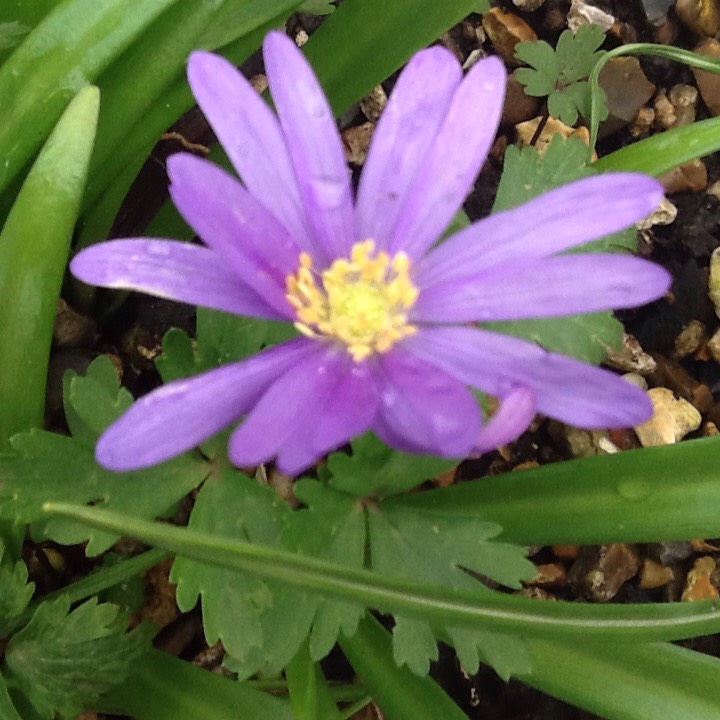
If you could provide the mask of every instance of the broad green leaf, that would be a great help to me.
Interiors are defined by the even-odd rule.
[[[18,713],[9,695],[7,685],[2,674],[0,672],[0,716],[5,720],[28,720],[22,718]]]
[[[381,497],[405,492],[457,465],[457,461],[431,456],[415,455],[394,450],[369,433],[352,440],[352,454],[341,452],[332,453],[327,459],[327,467],[331,474],[329,481],[330,485],[338,490],[352,495]]]
[[[605,34],[601,28],[593,23],[589,23],[578,28],[577,33],[567,29],[560,35],[556,47],[556,53],[560,70],[559,75],[560,82],[566,86],[581,80],[587,79],[596,64],[603,57],[604,52],[599,50],[605,39]]]
[[[31,28],[17,21],[12,21],[8,22],[0,22],[0,62],[7,53],[7,51],[17,46],[26,35],[30,32]]]
[[[433,510],[451,515],[473,513],[484,521],[497,523],[503,527],[501,539],[522,544],[543,545],[562,543],[658,542],[720,535],[720,518],[716,510],[720,505],[720,483],[715,469],[720,461],[720,442],[713,437],[667,446],[626,451],[615,455],[603,455],[519,471],[407,496],[403,502],[413,508]]]
[[[38,149],[72,97],[87,84],[94,81],[99,75],[156,17],[178,0],[145,0],[141,3],[131,0],[62,0],[35,28],[0,68],[0,93],[5,109],[0,126],[0,193]]]
[[[429,677],[419,677],[405,668],[396,666],[393,655],[392,641],[389,633],[370,615],[366,613],[354,636],[341,638],[340,643],[344,653],[382,711],[387,720],[467,720],[466,716],[442,689]]]
[[[714,720],[720,716],[720,692],[717,680],[720,673],[720,660],[683,648],[663,643],[647,644],[607,644],[528,639],[527,643],[534,659],[532,674],[522,678],[524,682],[566,701],[610,720],[636,720],[648,718],[660,718],[666,720]]]
[[[334,701],[328,684],[318,663],[311,658],[307,643],[304,643],[285,669],[291,704],[296,720],[342,720],[342,716]]]
[[[13,563],[4,557],[5,551],[3,544],[0,540],[0,638],[7,636],[19,624],[20,620],[32,597],[34,590],[34,584],[28,582],[28,573],[24,562],[20,561]]]
[[[578,109],[572,97],[563,91],[553,91],[548,98],[548,111],[551,116],[559,119],[567,125],[573,126],[578,118]]]
[[[602,157],[593,163],[592,167],[603,172],[612,171],[625,171],[642,172],[656,176],[687,161],[716,152],[720,149],[720,118],[711,118],[684,126],[670,129],[626,146]]]
[[[202,669],[159,650],[154,650],[139,659],[133,666],[127,679],[119,686],[113,689],[98,703],[99,709],[108,712],[131,716],[137,720],[296,720],[288,702],[251,688],[245,684]]]
[[[118,608],[111,604],[99,604],[91,600],[70,611],[70,601],[66,597],[40,605],[27,625],[9,640],[5,653],[5,660],[8,670],[6,677],[24,694],[41,717],[47,720],[53,720],[57,714],[65,720],[72,720],[112,686],[123,681],[138,658],[150,649],[150,626],[144,626],[130,633],[125,632],[125,620],[118,615]]]
[[[117,540],[117,535],[88,532],[74,523],[46,521],[41,510],[42,503],[50,499],[66,501],[98,503],[150,519],[166,514],[183,497],[202,482],[208,471],[207,465],[186,454],[147,470],[120,473],[106,470],[97,464],[93,455],[96,436],[129,405],[132,398],[121,387],[115,370],[107,356],[95,360],[84,377],[70,373],[65,383],[66,414],[73,437],[37,430],[19,434],[12,439],[12,451],[0,456],[0,516],[27,523],[33,523],[34,532],[68,544],[89,540],[87,552],[92,555],[101,553]]]
[[[188,558],[286,583],[310,592],[425,621],[433,625],[447,625],[485,631],[519,633],[548,638],[574,638],[579,631],[587,639],[635,641],[673,640],[717,632],[720,628],[720,611],[713,602],[701,601],[686,603],[622,605],[603,605],[534,600],[489,590],[478,591],[450,589],[415,581],[411,582],[255,544],[145,520],[99,508],[48,502],[42,509],[50,515],[66,517],[98,529],[125,534],[167,549]]]
[[[317,15],[327,15],[335,11],[336,8],[332,0],[305,0],[299,8],[301,12]]]
[[[516,78],[525,86],[525,91],[528,95],[541,97],[549,95],[557,85],[560,73],[560,64],[554,49],[544,40],[536,41],[522,41],[515,46],[515,57],[533,67],[527,68],[521,68],[515,71]]]
[[[97,88],[87,87],[78,94],[61,118],[33,166],[14,204],[0,235],[0,327],[0,449],[7,448],[9,439],[14,433],[43,425],[47,369],[57,304],[73,231],[82,195],[97,122],[99,98]]]

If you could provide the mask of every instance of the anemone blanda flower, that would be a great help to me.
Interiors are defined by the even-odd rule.
[[[234,313],[295,322],[299,336],[257,355],[162,387],[139,400],[103,434],[95,450],[99,463],[114,470],[127,470],[151,465],[187,450],[244,416],[229,440],[229,458],[241,467],[276,459],[281,470],[295,474],[358,434],[371,429],[388,444],[402,450],[460,457],[495,447],[520,435],[537,412],[586,428],[630,426],[645,420],[652,411],[644,392],[616,375],[518,339],[477,327],[476,322],[554,316],[641,305],[666,293],[670,278],[662,268],[638,258],[607,254],[557,254],[628,226],[652,212],[663,194],[658,183],[646,176],[624,173],[599,175],[553,190],[522,206],[486,218],[436,244],[470,190],[494,138],[502,108],[506,73],[498,58],[481,59],[463,78],[459,62],[439,46],[416,53],[402,72],[375,132],[355,198],[332,112],[312,70],[290,39],[276,31],[267,36],[262,50],[277,117],[234,66],[219,56],[198,51],[189,58],[188,75],[192,90],[242,181],[203,159],[180,153],[168,159],[171,199],[206,247],[169,240],[140,238],[102,243],[78,254],[71,271],[86,283],[129,289]],[[499,409],[484,423],[470,387],[499,398]]]

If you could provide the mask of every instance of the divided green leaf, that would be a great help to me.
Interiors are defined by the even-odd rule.
[[[515,56],[530,66],[515,70],[515,76],[525,87],[525,91],[529,96],[548,97],[548,113],[569,125],[575,125],[579,114],[588,119],[590,112],[590,87],[587,80],[595,64],[606,54],[599,49],[605,39],[602,29],[593,23],[580,27],[576,33],[567,30],[562,33],[554,50],[546,41],[523,41],[516,46]],[[607,111],[602,102],[601,119],[607,117]]]
[[[96,600],[91,600],[70,611],[70,601],[66,596],[44,603],[38,607],[27,625],[10,639],[5,652],[6,680],[18,693],[23,694],[41,718],[51,720],[58,715],[65,720],[73,720],[102,694],[125,679],[135,661],[150,648],[151,627],[145,625],[127,634],[125,619],[113,604],[98,604]]]
[[[34,584],[28,582],[27,569],[23,561],[12,563],[6,559],[3,545],[0,541],[0,638],[5,637],[16,628],[21,616],[31,600],[34,590]]]
[[[117,537],[63,520],[45,520],[41,509],[44,502],[55,501],[97,504],[148,519],[166,515],[180,499],[200,484],[207,474],[207,464],[187,454],[146,470],[120,473],[106,470],[96,463],[93,453],[98,435],[132,403],[130,393],[121,388],[116,371],[109,358],[103,356],[93,362],[84,377],[69,371],[64,380],[64,398],[66,415],[72,436],[36,430],[18,434],[11,441],[13,452],[0,455],[0,517],[31,524],[34,534],[47,536],[59,542],[69,544],[88,541],[87,552],[92,555],[102,553],[116,541]]]

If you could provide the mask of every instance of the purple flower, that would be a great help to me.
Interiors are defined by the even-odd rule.
[[[240,314],[295,322],[299,336],[257,355],[162,387],[139,400],[102,435],[95,452],[99,463],[114,470],[127,470],[152,465],[193,447],[246,415],[229,439],[229,458],[240,467],[275,459],[282,470],[294,475],[361,432],[373,430],[385,443],[405,451],[460,457],[494,448],[519,436],[537,412],[586,428],[630,426],[647,419],[652,408],[643,391],[611,373],[515,338],[476,327],[475,322],[556,316],[640,305],[665,294],[671,279],[662,268],[635,257],[607,254],[557,254],[626,227],[653,211],[663,194],[658,182],[641,174],[615,173],[581,180],[550,192],[518,208],[493,215],[436,244],[468,193],[494,139],[502,107],[506,72],[498,58],[479,61],[464,78],[456,58],[438,46],[417,53],[403,71],[376,130],[355,198],[332,112],[309,64],[288,37],[273,31],[264,41],[265,64],[277,116],[231,64],[212,53],[194,52],[188,66],[189,85],[243,182],[203,159],[182,153],[168,160],[173,202],[207,247],[169,240],[140,238],[102,243],[78,254],[71,271],[86,283],[129,289]],[[499,398],[499,410],[484,424],[470,387]]]

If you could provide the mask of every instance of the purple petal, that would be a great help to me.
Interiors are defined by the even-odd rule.
[[[392,237],[392,231],[401,209],[441,124],[446,117],[452,97],[462,77],[460,65],[453,55],[444,48],[437,46],[416,53],[399,77],[375,131],[359,185],[356,209],[358,238],[373,238],[380,247],[387,247]]]
[[[657,206],[663,195],[662,186],[655,180],[645,175],[629,173],[612,173],[580,180],[550,191],[518,207],[492,215],[459,232],[429,253],[416,267],[414,277],[419,286],[426,287],[455,278],[477,274],[509,260],[543,258],[618,231],[649,215]]]
[[[516,439],[525,431],[532,421],[536,411],[535,394],[531,389],[524,387],[517,387],[502,398],[499,407],[487,423],[481,429],[472,453],[479,455],[491,451]]]
[[[242,187],[238,181],[216,165],[205,160],[184,153],[171,156],[168,160],[167,169],[171,180],[170,193],[175,205],[198,236],[224,259],[241,280],[256,291],[268,304],[287,317],[292,317],[291,308],[285,297],[285,277],[297,269],[299,250],[282,225]]]
[[[355,435],[365,431],[371,423],[378,400],[377,389],[365,365],[354,363],[348,354],[333,347],[317,343],[314,352],[297,363],[276,381],[261,398],[245,421],[232,435],[229,448],[230,458],[237,466],[254,466],[278,456],[279,469],[290,474],[295,474],[310,466],[329,450],[337,448]]]
[[[312,69],[302,53],[288,37],[279,32],[270,32],[264,40],[263,52],[270,90],[278,112],[309,223],[318,242],[330,258],[347,256],[355,239],[353,200],[349,173],[345,160],[342,144],[331,109]]]
[[[420,257],[440,236],[449,224],[471,189],[494,139],[502,110],[506,73],[502,62],[497,58],[491,57],[480,61],[473,67],[455,92],[448,114],[428,152],[428,156],[409,193],[393,232],[390,250],[395,251],[405,250],[413,258]]]
[[[132,290],[160,297],[234,313],[283,320],[286,316],[268,305],[253,289],[247,286],[219,255],[211,250],[184,242],[156,239],[135,238],[97,244],[80,252],[71,262],[70,269],[75,276],[86,283],[114,289]]]
[[[274,214],[303,248],[317,254],[317,245],[309,231],[306,217],[286,143],[278,120],[266,102],[236,68],[221,56],[196,50],[190,57],[188,64],[188,81],[199,105],[250,193]]]
[[[385,443],[404,451],[417,452],[453,457],[464,457],[469,453],[477,439],[481,422],[479,410],[475,399],[463,384],[431,364],[398,349],[378,357],[377,377],[380,388],[380,406],[372,428]]]
[[[143,397],[103,433],[96,447],[96,460],[105,467],[117,471],[129,471],[153,465],[193,448],[244,414],[278,376],[306,356],[314,347],[314,343],[304,338],[299,338],[267,350],[246,360],[230,364],[188,379],[172,382]]]
[[[566,423],[587,428],[628,427],[644,422],[652,413],[652,405],[643,391],[617,375],[565,356],[549,352],[529,342],[506,335],[470,327],[424,327],[415,335],[403,341],[403,346],[418,357],[434,364],[460,381],[496,397],[503,397],[519,386],[534,390],[538,411]]]
[[[665,295],[673,279],[664,268],[648,261],[628,256],[594,253],[553,257],[515,265],[509,262],[487,273],[454,281],[444,282],[422,291],[413,312],[413,319],[426,322],[457,322],[503,320],[557,316],[639,306]]]

